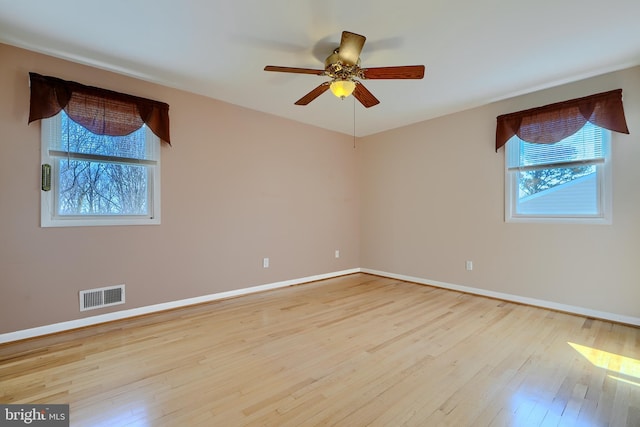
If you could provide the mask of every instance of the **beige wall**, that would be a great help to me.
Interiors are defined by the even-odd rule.
[[[359,201],[356,151],[351,137],[267,115],[185,92],[164,87],[0,44],[0,333],[14,331],[116,311],[359,267]],[[31,71],[163,101],[170,105],[172,147],[162,147],[162,224],[158,226],[39,228],[40,124],[27,125],[29,102],[28,75]],[[78,290],[126,283],[128,303],[105,310],[78,312]],[[270,257],[271,268],[262,269],[262,257]],[[342,251],[339,259],[333,258],[335,249]]]
[[[640,317],[640,152],[640,67],[626,70],[522,96],[365,138],[361,146],[361,267],[380,271],[514,295],[627,316]],[[504,222],[504,152],[494,150],[496,116],[502,114],[617,88],[623,88],[625,111],[631,135],[614,134],[612,140],[613,172],[613,225],[516,224]],[[465,260],[473,260],[474,271],[465,271]]]
[[[359,267],[640,318],[640,220],[640,166],[640,68],[635,68],[523,96],[364,138],[353,149],[353,138],[191,94],[0,44],[0,334],[89,316]],[[29,70],[163,101],[170,104],[173,147],[162,147],[162,226],[39,228],[40,124],[27,125],[29,95],[27,83]],[[614,225],[505,224],[503,152],[494,153],[495,117],[500,114],[620,87],[624,90],[625,108],[631,136],[613,136]],[[127,283],[127,304],[100,311],[78,312],[78,290]],[[271,269],[262,269],[262,257],[271,258]],[[474,271],[465,271],[465,260],[474,260]],[[334,249],[342,251],[340,260],[333,257]]]

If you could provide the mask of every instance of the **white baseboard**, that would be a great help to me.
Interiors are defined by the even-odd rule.
[[[352,269],[261,285],[213,294],[125,310],[69,321],[7,333],[0,334],[0,344],[46,335],[98,324],[186,306],[228,298],[274,289],[286,287],[361,272],[426,285],[518,303],[574,314],[636,326],[640,326],[640,318],[601,311],[515,295],[453,284],[393,273],[364,268]]]
[[[318,275],[261,285],[191,298],[114,312],[63,322],[8,333],[0,334],[0,344],[15,341],[56,333],[98,324],[177,308],[264,291],[296,285],[360,272],[359,268]]]
[[[472,294],[494,298],[502,300],[554,310],[568,313],[631,325],[640,326],[640,318],[595,310],[586,308],[569,305],[510,294],[492,291],[431,280],[415,277],[364,268],[360,268],[360,272],[392,278],[437,287]]]

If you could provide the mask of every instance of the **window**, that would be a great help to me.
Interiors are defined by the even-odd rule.
[[[41,223],[43,227],[65,226],[160,224],[160,141],[170,144],[168,104],[161,102],[30,72],[30,89],[31,97],[28,123],[42,119],[41,136],[42,178],[41,207]]]
[[[51,166],[51,191],[41,191],[41,223],[42,227],[110,225],[160,224],[160,139],[145,125],[125,136],[97,135],[75,122],[63,110],[55,116],[42,120],[42,164]]]
[[[509,222],[548,222],[611,223],[612,207],[611,198],[610,131],[629,135],[623,108],[622,88],[609,91],[498,116],[496,131],[496,152],[506,144],[505,161],[505,220]]]
[[[575,133],[555,143],[542,144],[525,142],[515,135],[507,143],[505,159],[506,180],[505,193],[505,216],[507,221],[542,222],[570,222],[611,223],[611,187],[609,131],[588,122]]]

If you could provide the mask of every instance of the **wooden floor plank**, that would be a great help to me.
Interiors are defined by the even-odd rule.
[[[332,279],[174,310],[0,346],[0,403],[69,403],[72,426],[212,426],[304,426],[308,425],[389,426],[542,426],[573,425],[596,426],[638,426],[640,412],[640,329],[632,327],[360,273]],[[608,364],[604,367],[592,354],[606,354]],[[575,349],[590,349],[583,354]]]

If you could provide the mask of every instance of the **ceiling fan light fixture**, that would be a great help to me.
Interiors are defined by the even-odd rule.
[[[330,89],[333,94],[338,98],[343,99],[351,95],[355,89],[356,83],[352,80],[338,79],[332,81],[330,85]]]

